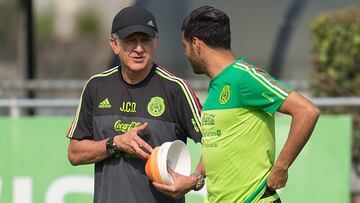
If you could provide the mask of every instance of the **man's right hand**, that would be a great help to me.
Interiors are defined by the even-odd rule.
[[[149,124],[145,123],[141,125],[140,125],[121,135],[118,135],[114,137],[114,141],[116,145],[120,150],[125,152],[129,154],[135,155],[137,157],[146,159],[150,157],[150,154],[153,150],[154,149],[143,140],[139,137],[139,133],[145,129],[146,129],[148,125]],[[147,150],[147,152],[146,153],[143,149]]]
[[[173,179],[173,183],[169,185],[153,182],[154,187],[161,192],[166,195],[175,199],[178,199],[182,197],[188,192],[194,188],[197,182],[197,178],[193,175],[189,176],[185,176],[177,173],[173,170],[170,168],[168,168],[168,171],[170,175],[171,175]]]

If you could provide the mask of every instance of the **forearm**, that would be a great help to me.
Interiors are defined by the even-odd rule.
[[[201,156],[198,164],[195,170],[194,175],[200,175],[200,174],[204,176],[205,178],[206,176],[205,168],[204,166],[202,156]]]
[[[191,185],[190,183],[190,188],[192,189],[196,189],[196,185],[198,181],[198,176],[201,175],[205,177],[206,177],[205,168],[203,162],[202,155],[199,160],[199,162],[195,170],[193,175],[190,176],[190,180],[189,178]]]
[[[71,164],[74,165],[78,165],[94,163],[101,161],[109,157],[110,156],[106,149],[106,143],[107,139],[101,141],[85,140],[78,140],[72,139],[69,144],[68,153],[68,158]]]
[[[279,155],[278,159],[275,164],[275,166],[280,167],[284,169],[286,169],[291,165],[298,155],[308,140],[310,136],[315,125],[315,122],[307,120],[305,121],[299,121],[293,120],[291,126],[291,130],[289,134],[288,138],[284,146]],[[299,126],[295,126],[294,123],[296,122],[300,122],[304,125]],[[308,122],[312,122],[313,123],[308,123]]]
[[[283,169],[288,169],[293,162],[296,158],[310,137],[320,114],[318,109],[314,106],[310,105],[302,109],[292,113],[292,122],[290,128],[289,134],[286,142],[283,148],[280,153],[278,158],[274,166]]]

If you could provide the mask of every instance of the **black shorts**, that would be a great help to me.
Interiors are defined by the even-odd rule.
[[[272,191],[267,188],[265,192],[259,201],[261,203],[281,203],[281,201],[277,193],[275,192],[277,191]]]

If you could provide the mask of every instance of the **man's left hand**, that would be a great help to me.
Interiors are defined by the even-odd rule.
[[[194,176],[185,176],[177,173],[170,168],[168,168],[168,173],[172,176],[173,180],[173,184],[169,185],[153,182],[154,187],[162,193],[175,199],[179,199],[180,198],[195,187],[197,180],[198,179]]]
[[[274,191],[277,189],[283,188],[286,184],[288,177],[288,171],[289,170],[274,166],[271,170],[267,181],[267,188],[268,186],[269,190]]]

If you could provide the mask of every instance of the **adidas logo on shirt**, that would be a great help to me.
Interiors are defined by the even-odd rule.
[[[111,105],[108,99],[109,98],[105,98],[98,106],[99,109],[110,108],[111,108]]]

